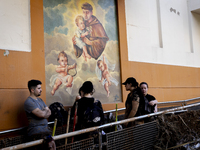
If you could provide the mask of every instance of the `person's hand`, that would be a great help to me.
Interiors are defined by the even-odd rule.
[[[56,146],[54,140],[53,140],[49,142],[48,145],[49,150],[56,150]]]
[[[86,37],[89,33],[87,30],[85,33],[85,35]]]
[[[48,109],[46,106],[44,109],[43,107],[43,111],[47,111]]]
[[[150,101],[149,104],[149,105],[154,106],[155,104],[155,102],[154,101]]]
[[[75,34],[72,38],[72,41],[74,45],[76,45]]]

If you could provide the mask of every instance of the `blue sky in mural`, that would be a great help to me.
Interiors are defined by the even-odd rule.
[[[56,8],[53,9],[49,8],[51,9],[45,8],[48,9],[48,14],[45,10],[44,13],[43,13],[44,15],[44,32],[49,33],[47,34],[51,34],[55,27],[63,26],[64,25],[63,18],[63,13],[66,11],[67,7],[66,9],[65,5],[63,5],[58,8],[60,9]],[[66,28],[64,29],[63,29],[60,31],[58,32],[65,34],[67,34],[68,29]]]
[[[99,0],[98,3],[103,9],[106,9],[110,7],[111,5],[113,7],[115,3],[115,0]]]
[[[115,9],[113,12],[113,8],[110,8],[108,12],[105,17],[107,22],[105,25],[105,29],[108,36],[109,36],[109,40],[118,40],[118,36],[117,23],[117,19],[116,19],[117,17],[115,11],[116,13]]]
[[[52,8],[58,5],[58,4],[62,4],[60,3],[66,4],[72,0],[51,0],[51,2],[48,1],[50,0],[43,0],[43,6],[46,7],[52,7]]]
[[[108,9],[108,13],[106,14],[105,18],[107,22],[105,26],[105,28],[106,32],[109,37],[109,40],[118,40],[118,32],[116,24],[117,25],[117,17],[115,11],[116,13],[116,7],[113,5],[116,5],[116,0],[99,0],[98,3],[102,8],[106,10]],[[115,23],[116,25],[114,26]]]

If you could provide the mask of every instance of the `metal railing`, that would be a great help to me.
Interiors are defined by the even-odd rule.
[[[102,129],[113,126],[130,122],[142,119],[153,116],[155,116],[167,113],[174,111],[182,110],[188,108],[200,105],[200,103],[197,103],[189,105],[166,110],[150,114],[136,117],[123,120],[106,124],[100,126],[94,127],[89,128],[77,131],[72,132],[59,135],[53,137],[55,141],[61,139],[63,139],[71,137],[85,133],[94,131]],[[13,146],[1,149],[3,150],[20,149],[35,146],[43,143],[44,139],[39,139],[41,140],[38,140],[26,143]],[[101,141],[100,143],[99,141],[99,149],[101,149],[102,145]],[[100,133],[99,133],[100,135],[102,134]]]
[[[200,100],[200,97],[197,97],[195,98],[184,100],[173,101],[161,102],[157,103],[159,104],[163,104],[176,103],[183,103],[187,104],[187,102],[189,102],[193,101]]]
[[[194,98],[185,100],[173,101],[164,102],[160,102],[156,103],[158,104],[158,107],[160,105],[173,104],[177,103],[178,104],[182,103],[180,104],[183,106],[187,105],[187,102],[192,102],[193,101],[200,100],[200,97],[196,97],[198,98]],[[23,129],[27,127],[20,127],[22,128],[18,128],[2,131],[1,130],[0,134],[10,133],[11,132],[23,130]],[[116,109],[113,109],[113,110],[104,111],[104,114],[113,112],[117,112],[116,111]],[[117,111],[123,111],[126,109],[124,108],[119,108]],[[50,122],[47,124],[52,124],[55,122]]]
[[[22,130],[26,128],[27,127],[23,127],[19,128],[13,129],[2,131],[1,130],[0,134],[3,134],[12,132]],[[53,122],[55,121],[51,122],[48,122],[48,125],[55,123]]]
[[[179,105],[177,104],[181,104],[181,106],[183,106],[187,105],[187,102],[192,103],[192,101],[195,101],[200,100],[200,97],[198,97],[194,98],[185,100],[172,101],[162,102],[158,102],[157,105],[159,106],[168,104],[166,105],[170,105],[171,103],[171,105],[175,104]],[[104,111],[104,113],[107,113],[113,112],[117,111],[114,109],[112,110]],[[119,108],[118,111],[123,111],[126,109],[124,108]]]

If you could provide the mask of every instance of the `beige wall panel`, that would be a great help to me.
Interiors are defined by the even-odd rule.
[[[139,82],[145,81],[148,82],[151,87],[200,87],[199,78],[199,68],[189,67],[176,66],[168,65],[153,64],[149,63],[134,62],[129,61],[127,62],[122,62],[122,75],[126,74],[126,76],[131,75],[136,78]]]
[[[18,89],[14,89],[2,90],[1,88],[0,93],[1,97],[0,98],[0,114],[2,115],[1,118],[0,129],[1,131],[24,126],[27,124],[27,119],[26,119],[24,110],[23,105],[24,101],[25,101],[29,94],[27,91],[27,89],[21,89],[23,90]]]
[[[147,82],[149,85],[149,93],[153,95],[161,102],[168,101],[183,100],[192,98],[199,97],[200,90],[199,75],[199,68],[187,67],[176,66],[166,65],[152,64],[148,63],[132,62],[128,61],[130,62],[122,62],[122,77],[127,76],[124,78],[131,76],[135,77],[139,83],[143,81]],[[125,91],[123,97],[126,97]],[[123,92],[125,90],[124,86],[123,88]]]
[[[128,59],[128,53],[127,40],[126,27],[126,23],[125,8],[125,4],[124,0],[117,0],[118,12],[118,23],[119,33],[119,37],[120,53],[120,57],[121,61],[127,61]]]

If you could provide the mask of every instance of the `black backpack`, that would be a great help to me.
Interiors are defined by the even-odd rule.
[[[102,107],[100,101],[96,100],[93,104],[93,106],[92,107],[88,107],[84,113],[84,121],[83,123],[85,128],[96,126],[97,126],[101,125],[104,121],[104,116]]]
[[[65,110],[63,104],[62,104],[58,102],[56,102],[52,103],[49,107],[50,111],[51,109],[51,114],[49,118],[49,121],[54,121],[56,117],[57,119],[57,126],[61,126],[67,123],[68,112]]]

